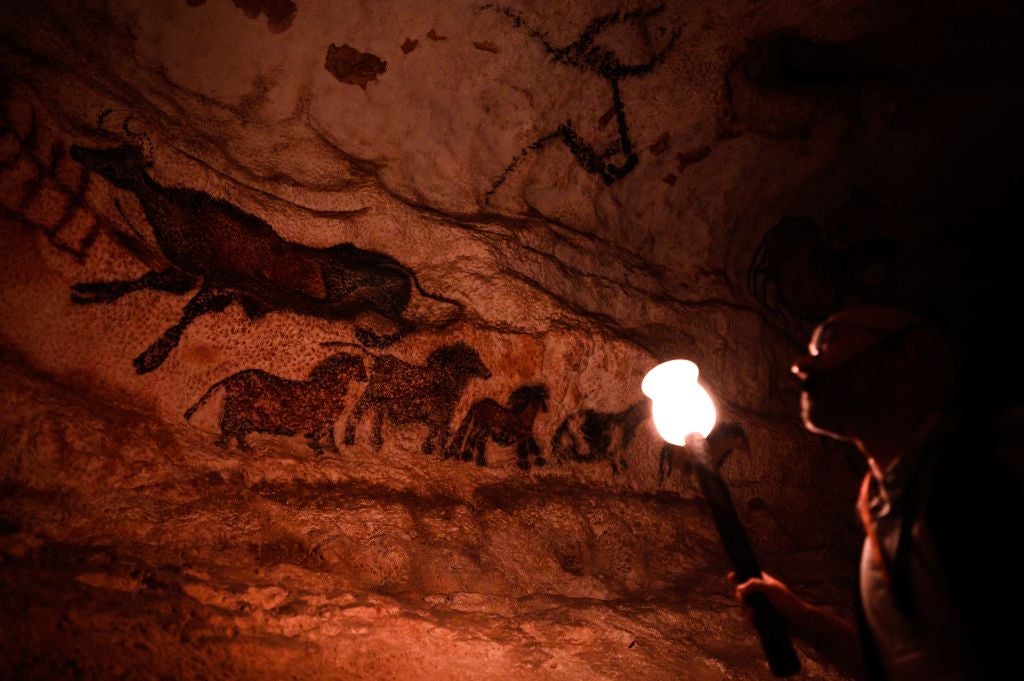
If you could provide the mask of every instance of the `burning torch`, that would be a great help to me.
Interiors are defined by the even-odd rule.
[[[728,490],[714,464],[706,438],[716,425],[717,413],[708,392],[697,382],[699,368],[689,360],[672,360],[658,365],[646,374],[641,387],[644,394],[651,399],[653,420],[660,436],[674,448],[685,448],[694,465],[701,490],[709,505],[718,533],[735,572],[737,584],[762,575],[761,571],[748,537],[740,521]],[[765,595],[757,593],[746,596],[746,601],[752,610],[754,626],[757,630],[772,673],[778,677],[791,676],[800,670],[800,664],[786,630],[784,622]]]

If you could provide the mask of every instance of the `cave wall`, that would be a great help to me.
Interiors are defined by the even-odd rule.
[[[680,356],[697,360],[724,422],[743,426],[723,469],[767,566],[825,602],[848,609],[857,531],[850,509],[860,469],[852,452],[802,432],[787,368],[814,324],[842,304],[885,297],[914,302],[959,296],[973,257],[1001,267],[997,211],[1017,186],[1021,16],[1012,3],[764,2],[571,3],[114,1],[73,2],[6,2],[0,12],[0,167],[2,414],[0,533],[4,629],[1,670],[31,677],[101,677],[143,669],[172,678],[322,676],[326,668],[343,678],[678,678],[762,678],[767,671],[730,598],[725,561],[688,469],[664,457],[638,384],[657,361]],[[836,678],[811,653],[807,678]]]

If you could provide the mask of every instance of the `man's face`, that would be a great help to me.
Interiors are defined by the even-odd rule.
[[[881,403],[880,396],[894,380],[896,365],[890,342],[916,327],[914,318],[883,308],[863,307],[845,311],[834,316],[816,328],[808,345],[808,352],[797,359],[790,369],[801,383],[801,413],[805,426],[811,431],[843,439],[858,437],[861,424],[874,416]]]

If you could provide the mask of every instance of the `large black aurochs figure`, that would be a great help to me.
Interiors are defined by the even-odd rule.
[[[664,4],[653,8],[622,13],[617,11],[594,18],[573,42],[559,49],[550,43],[546,34],[529,26],[514,9],[493,4],[480,6],[479,11],[493,11],[509,17],[515,26],[540,42],[556,63],[566,64],[594,73],[607,82],[611,90],[612,104],[619,139],[603,150],[596,149],[578,134],[571,122],[567,121],[521,150],[495,181],[486,196],[493,195],[528,154],[555,139],[561,139],[580,166],[592,174],[600,175],[606,185],[610,185],[630,173],[639,160],[631,141],[619,84],[623,78],[646,75],[664,61],[678,38],[680,30],[673,31],[664,47],[652,55],[648,61],[640,64],[623,64],[615,52],[595,43],[600,34],[613,25],[624,23],[637,24],[662,12]],[[621,157],[621,165],[608,162],[613,157]]]
[[[177,345],[186,328],[200,315],[225,309],[233,301],[239,302],[251,320],[278,309],[329,319],[351,319],[363,312],[374,312],[398,325],[398,332],[384,336],[363,328],[356,328],[356,336],[364,345],[379,346],[392,342],[412,328],[412,323],[402,317],[414,285],[422,295],[462,309],[458,302],[424,292],[412,271],[388,255],[361,249],[349,243],[318,249],[282,239],[264,220],[198,190],[163,186],[151,178],[142,149],[133,143],[111,148],[71,147],[71,157],[121,189],[135,193],[151,226],[161,253],[171,264],[161,271],[151,271],[134,280],[77,283],[72,288],[73,303],[109,303],[132,291],[151,289],[181,294],[199,288],[187,304],[180,319],[133,361],[138,374],[157,369]]]

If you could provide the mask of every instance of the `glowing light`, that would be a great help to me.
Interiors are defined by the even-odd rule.
[[[699,371],[697,365],[688,360],[672,360],[658,365],[647,373],[642,382],[641,391],[653,401],[652,412],[655,425],[661,437],[669,443],[681,446],[686,445],[686,436],[695,432],[705,438],[715,426],[717,415],[714,404],[709,394],[697,381]]]

